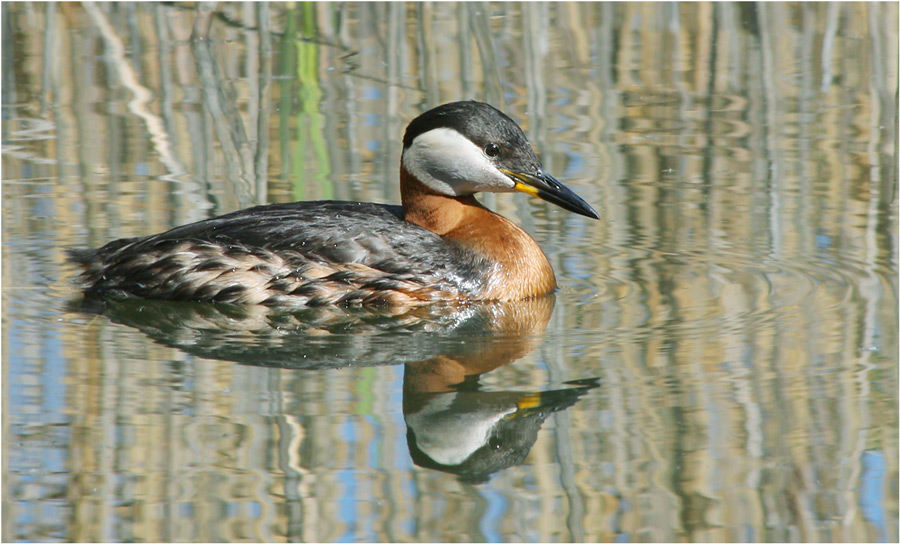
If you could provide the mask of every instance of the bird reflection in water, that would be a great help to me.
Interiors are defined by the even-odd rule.
[[[523,463],[537,439],[539,429],[549,415],[572,406],[579,398],[598,385],[598,379],[565,382],[572,387],[542,391],[482,391],[477,380],[480,374],[467,375],[461,383],[450,383],[437,367],[445,364],[443,359],[406,366],[404,377],[403,412],[407,427],[407,440],[412,459],[417,465],[459,475],[461,482],[481,483],[500,470]]]
[[[570,407],[589,390],[598,386],[597,379],[568,382],[569,387],[540,391],[484,390],[479,382],[480,376],[523,357],[536,347],[552,312],[553,300],[550,296],[502,308],[506,311],[496,312],[490,322],[490,341],[477,342],[466,352],[449,353],[406,365],[403,382],[403,411],[407,429],[407,440],[412,458],[417,465],[459,475],[462,482],[483,483],[494,473],[523,462],[537,439],[539,428],[550,414]]]
[[[263,306],[139,300],[135,299],[73,302],[73,312],[105,315],[111,320],[140,330],[157,342],[200,357],[227,360],[250,365],[302,370],[404,364],[403,409],[410,455],[417,465],[458,475],[461,481],[472,483],[486,482],[492,474],[523,462],[536,441],[541,424],[554,412],[566,409],[599,384],[596,379],[576,380],[550,390],[497,390],[481,386],[479,377],[527,355],[539,344],[553,310],[553,295],[524,301],[404,308],[365,308],[325,307],[281,312]]]

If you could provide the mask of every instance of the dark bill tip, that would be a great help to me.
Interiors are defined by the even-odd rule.
[[[503,170],[515,183],[514,189],[542,199],[574,213],[595,219],[600,219],[600,215],[585,201],[573,191],[561,183],[552,176],[542,171],[536,174],[528,174]]]

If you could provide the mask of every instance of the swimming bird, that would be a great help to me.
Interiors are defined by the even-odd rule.
[[[439,302],[506,301],[542,296],[558,287],[550,262],[533,238],[517,225],[476,201],[476,192],[523,192],[590,218],[600,217],[585,201],[545,171],[519,126],[503,112],[483,102],[463,101],[441,105],[416,117],[405,130],[400,168],[401,206],[339,201],[319,201],[261,205],[171,229],[160,234],[115,240],[98,249],[71,249],[69,258],[84,269],[79,280],[87,296],[260,304],[276,306],[375,305],[415,305]]]

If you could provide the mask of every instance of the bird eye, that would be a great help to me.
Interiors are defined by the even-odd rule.
[[[489,157],[497,157],[500,153],[500,148],[497,144],[493,143],[488,143],[484,148],[484,153]]]

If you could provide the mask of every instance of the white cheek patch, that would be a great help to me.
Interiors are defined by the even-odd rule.
[[[437,128],[418,135],[403,153],[402,162],[407,171],[432,190],[450,196],[459,196],[480,191],[501,192],[509,192],[513,190],[514,182],[496,168],[479,147],[455,130],[448,128]]]

